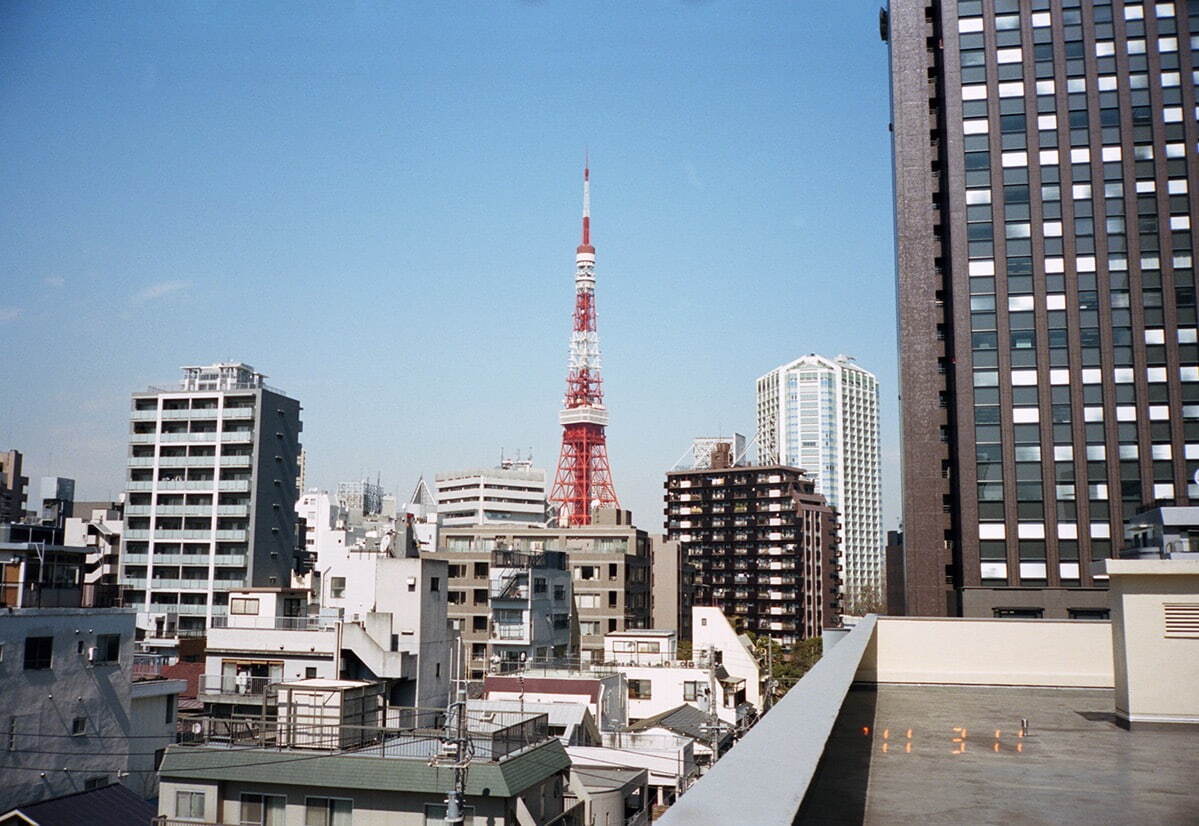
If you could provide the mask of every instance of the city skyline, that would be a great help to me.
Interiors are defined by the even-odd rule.
[[[448,18],[394,9],[299,15],[277,22],[269,10],[147,11],[135,25],[98,11],[69,15],[24,10],[11,21],[22,35],[0,57],[9,71],[0,89],[12,117],[0,126],[19,170],[3,184],[3,273],[15,287],[2,301],[0,328],[17,343],[16,357],[0,369],[5,384],[47,401],[43,416],[22,416],[15,394],[0,401],[0,443],[24,451],[29,474],[76,477],[81,498],[101,499],[120,490],[130,391],[173,380],[179,364],[232,359],[253,364],[304,405],[308,484],[325,488],[376,470],[402,496],[419,476],[486,463],[504,448],[532,448],[537,466],[552,468],[572,294],[570,250],[577,242],[577,168],[584,146],[590,146],[603,288],[598,309],[605,345],[610,459],[622,502],[648,530],[661,529],[660,479],[695,435],[753,430],[752,378],[807,351],[848,352],[879,376],[883,388],[886,525],[897,519],[897,438],[886,94],[874,12],[804,14],[784,4],[745,11],[717,4],[650,10],[623,6],[587,25],[604,55],[564,52],[557,35],[578,18],[567,9],[521,6]],[[691,328],[707,316],[763,331],[730,349]],[[836,323],[836,307],[875,294],[856,330]],[[99,144],[123,148],[106,165],[94,163]],[[467,55],[447,45],[464,37],[480,45]],[[840,168],[856,169],[851,200]],[[798,284],[807,288],[802,298],[777,300]]]

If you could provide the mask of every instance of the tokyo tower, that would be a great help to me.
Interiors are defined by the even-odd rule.
[[[590,214],[589,169],[585,162],[583,178],[582,240],[576,251],[575,280],[576,295],[566,392],[559,418],[563,428],[562,447],[551,499],[559,508],[558,518],[561,526],[591,525],[592,510],[598,507],[619,507],[607,458],[605,430],[609,415],[603,404],[599,341],[596,322],[595,297],[595,250],[590,241]]]

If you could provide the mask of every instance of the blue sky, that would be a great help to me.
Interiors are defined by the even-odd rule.
[[[805,352],[850,353],[882,380],[886,527],[898,520],[898,438],[886,51],[877,34],[877,2],[770,2],[216,3],[14,3],[0,4],[0,281],[0,447],[25,451],[28,473],[75,476],[80,498],[114,496],[122,487],[130,391],[176,380],[179,365],[230,359],[249,362],[302,402],[311,483],[325,486],[366,473],[406,495],[419,474],[495,463],[501,451],[532,450],[536,463],[552,470],[558,453],[584,146],[591,154],[599,313],[612,464],[618,493],[640,526],[660,530],[663,475],[697,435],[754,431],[754,379]]]

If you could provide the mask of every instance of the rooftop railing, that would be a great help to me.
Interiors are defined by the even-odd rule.
[[[278,718],[229,718],[201,717],[189,719],[187,728],[179,735],[179,744],[188,747],[279,749],[302,749],[358,756],[430,760],[440,754],[445,727],[445,712],[439,709],[387,708],[387,724],[382,724],[383,712],[378,708],[380,725],[346,725],[316,717],[287,715],[283,710]],[[544,713],[509,711],[474,710],[466,712],[466,731],[471,741],[473,760],[497,761],[549,740],[548,715]]]
[[[293,631],[327,631],[335,629],[337,621],[334,617],[311,616],[295,617],[246,617],[240,616],[231,619],[228,615],[212,618],[211,627],[215,629],[247,629]]]

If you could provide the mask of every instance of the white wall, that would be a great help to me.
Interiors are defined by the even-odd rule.
[[[855,679],[866,682],[1081,687],[1113,688],[1113,662],[1111,624],[1105,621],[878,617],[874,635],[863,656]]]
[[[746,688],[746,700],[760,710],[762,706],[761,684],[763,675],[757,661],[741,642],[736,632],[718,608],[695,606],[692,610],[692,645],[693,657],[698,657],[710,646],[721,653],[723,665],[731,676],[745,680]]]

